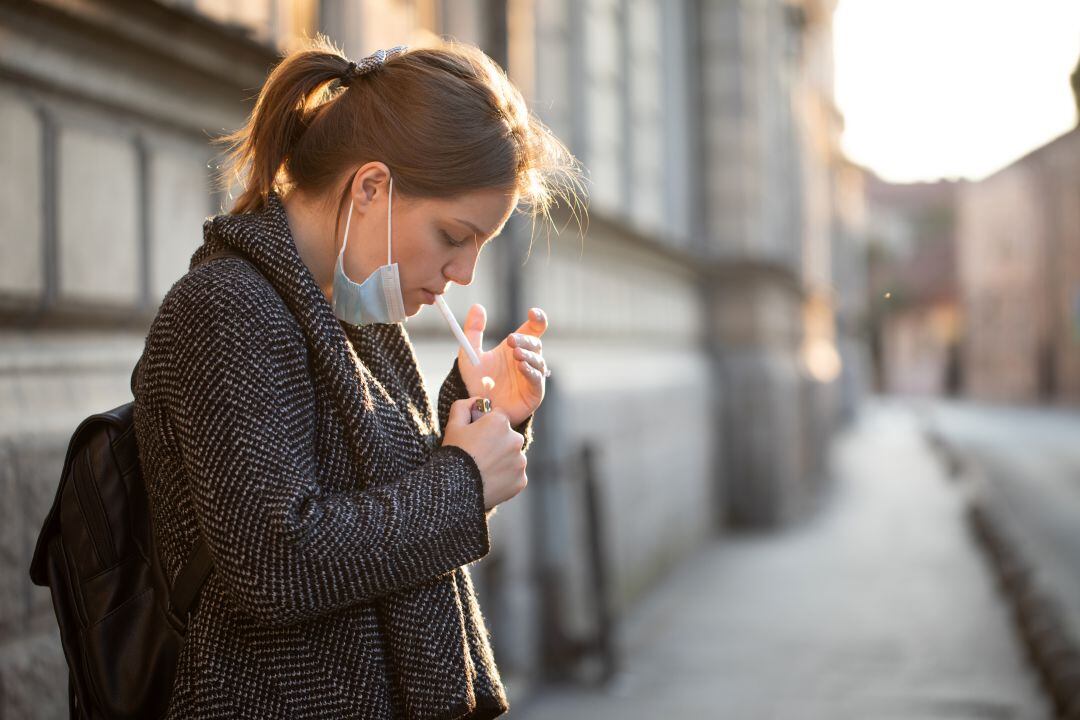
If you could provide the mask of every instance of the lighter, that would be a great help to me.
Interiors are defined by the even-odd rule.
[[[487,398],[477,398],[470,409],[471,413],[471,421],[474,422],[476,421],[485,414],[491,412],[492,406],[490,400]]]

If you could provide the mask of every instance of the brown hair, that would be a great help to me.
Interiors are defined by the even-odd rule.
[[[581,166],[560,140],[528,109],[522,95],[493,60],[474,46],[448,41],[442,47],[413,49],[390,57],[382,67],[351,79],[347,86],[338,82],[351,61],[323,35],[316,35],[308,48],[289,53],[275,66],[263,86],[248,121],[242,128],[215,141],[229,145],[227,161],[218,181],[227,189],[235,178],[245,187],[230,213],[257,212],[265,207],[269,191],[295,187],[314,195],[327,192],[346,170],[376,159],[388,165],[398,192],[411,197],[451,197],[475,190],[495,188],[519,192],[519,202],[529,209],[534,220],[539,213],[548,218],[551,206],[565,200],[575,212],[581,205]]]

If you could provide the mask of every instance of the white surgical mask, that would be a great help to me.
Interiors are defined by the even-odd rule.
[[[356,325],[375,323],[400,323],[407,320],[403,302],[398,265],[391,262],[391,229],[393,180],[391,176],[389,183],[387,225],[388,256],[386,265],[379,266],[363,283],[355,283],[344,272],[343,261],[353,209],[353,202],[351,193],[343,243],[338,256],[333,283],[332,305],[335,316],[344,321]]]

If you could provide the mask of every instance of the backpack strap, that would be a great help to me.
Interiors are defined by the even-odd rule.
[[[213,568],[213,559],[204,538],[200,535],[196,539],[193,547],[170,589],[169,610],[174,617],[186,625],[195,607],[201,589]],[[231,248],[226,247],[216,251],[203,258],[200,265],[222,257],[237,257],[247,261],[249,265],[258,269],[244,254]]]
[[[170,611],[178,619],[186,622],[193,610],[196,601],[202,587],[213,568],[213,560],[205,541],[201,535],[196,540],[193,548],[170,589]]]

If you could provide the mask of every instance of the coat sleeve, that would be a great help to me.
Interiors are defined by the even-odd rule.
[[[241,608],[264,623],[285,625],[319,616],[439,577],[488,554],[489,538],[479,469],[470,454],[457,447],[435,448],[427,462],[410,473],[369,489],[332,491],[318,481],[314,429],[310,420],[315,409],[310,394],[294,390],[308,369],[303,353],[296,353],[294,331],[268,304],[250,299],[260,289],[251,281],[201,294],[183,306],[187,316],[173,325],[172,369],[177,390],[169,412],[197,521],[224,586]]]
[[[456,358],[453,365],[441,386],[438,399],[438,409],[440,433],[444,432],[448,419],[451,405],[457,400],[471,397],[461,375]],[[532,414],[512,429],[524,435],[525,441],[523,447],[523,453],[527,451],[533,440],[532,425],[535,414]]]

